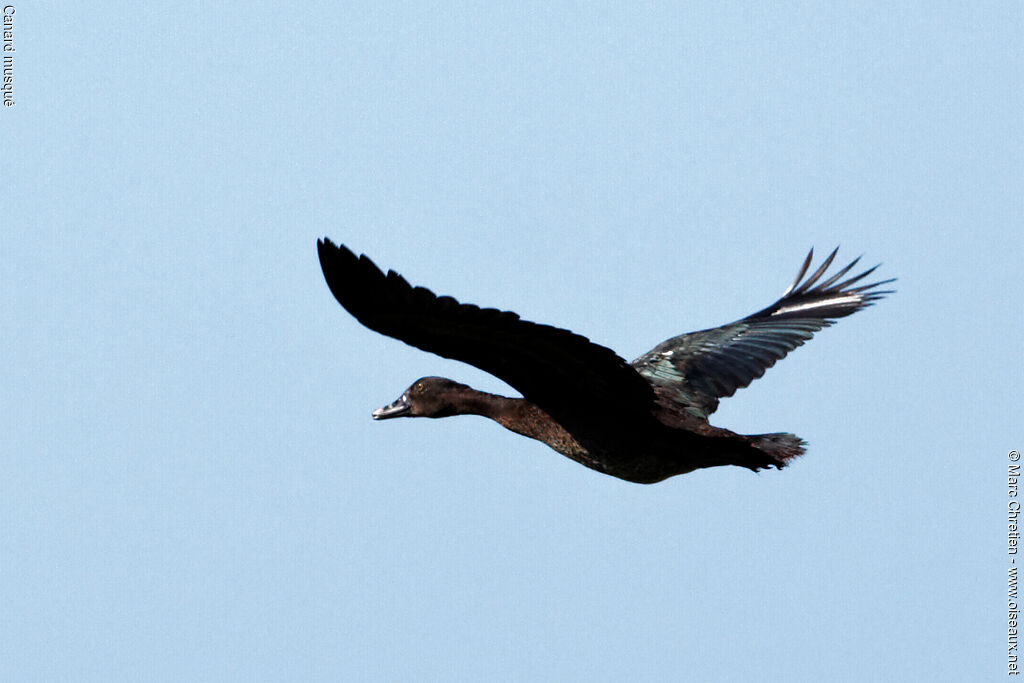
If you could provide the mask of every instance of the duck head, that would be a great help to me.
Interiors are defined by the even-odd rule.
[[[459,414],[463,401],[475,391],[469,387],[443,377],[423,377],[414,382],[399,398],[392,403],[373,411],[372,418],[378,420],[400,417],[424,417],[439,418]]]

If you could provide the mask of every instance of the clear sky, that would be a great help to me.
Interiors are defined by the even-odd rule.
[[[0,679],[13,681],[452,680],[668,681],[979,680],[1006,677],[1006,452],[1021,447],[1021,275],[1024,162],[1024,5],[1015,2],[867,3],[426,3],[16,3],[12,108],[0,109]],[[721,467],[642,487],[598,474],[479,417],[374,423],[369,415],[421,375],[442,374],[489,391],[512,391],[477,369],[429,355],[364,329],[335,303],[321,277],[314,242],[324,234],[438,292],[576,330],[632,359],[672,335],[729,322],[770,304],[790,282],[809,246],[884,264],[879,275],[899,277],[897,295],[828,329],[719,408],[712,421],[740,432],[792,431],[809,441],[809,453],[783,473]]]

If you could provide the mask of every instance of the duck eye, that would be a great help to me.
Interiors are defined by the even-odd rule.
[[[424,386],[423,383],[418,383],[415,387],[416,390],[419,391],[423,391]]]

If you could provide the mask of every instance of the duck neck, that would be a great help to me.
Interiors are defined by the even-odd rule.
[[[598,467],[599,463],[590,456],[587,450],[568,432],[535,404],[523,398],[510,398],[478,391],[472,390],[460,396],[456,409],[456,414],[473,414],[490,418],[509,430],[527,437],[541,441],[560,453],[592,467]]]
[[[459,411],[460,414],[471,414],[485,416],[495,421],[507,429],[525,436],[547,442],[550,441],[554,432],[559,432],[559,437],[563,431],[549,416],[532,403],[522,398],[511,398],[473,390],[473,394],[463,397]]]
[[[514,414],[516,406],[523,399],[515,399],[488,393],[473,389],[461,395],[455,405],[456,414],[479,415],[501,422]]]

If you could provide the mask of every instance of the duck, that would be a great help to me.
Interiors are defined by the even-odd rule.
[[[317,241],[319,261],[327,284],[336,301],[364,327],[439,356],[470,364],[494,376],[522,394],[518,398],[483,392],[446,377],[427,376],[417,379],[394,401],[372,412],[373,420],[474,415],[487,417],[508,430],[543,443],[555,451],[591,469],[632,483],[651,484],[704,468],[735,466],[751,470],[782,469],[805,452],[806,441],[788,432],[744,435],[709,424],[719,402],[763,375],[765,371],[833,322],[870,306],[895,290],[878,289],[896,278],[861,284],[879,265],[844,280],[861,257],[824,279],[838,252],[838,247],[806,278],[815,254],[812,247],[792,283],[773,304],[733,323],[672,337],[629,363],[610,349],[571,331],[521,319],[517,313],[465,303],[412,284],[392,269],[385,274],[371,259],[325,237]]]

